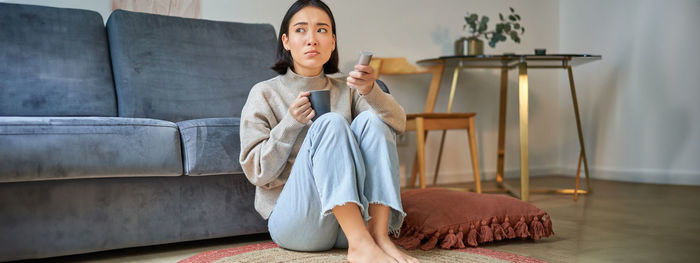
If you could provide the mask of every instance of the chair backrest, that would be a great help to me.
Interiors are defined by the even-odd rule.
[[[110,63],[106,33],[101,15],[94,11],[15,4],[0,3],[0,116],[116,116],[117,112],[116,99]]]
[[[401,57],[387,58],[376,57],[371,59],[370,66],[375,70],[375,75],[378,79],[382,75],[398,75],[421,74],[431,74],[432,76],[428,95],[426,99],[426,104],[424,112],[429,113],[434,112],[436,99],[439,92],[441,78],[444,71],[444,65],[439,65],[427,67],[423,67],[415,65],[407,61],[406,58]]]

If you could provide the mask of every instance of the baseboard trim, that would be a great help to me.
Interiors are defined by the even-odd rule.
[[[465,183],[474,181],[473,173],[470,171],[465,173],[463,172],[455,172],[451,171],[449,172],[440,172],[437,183],[440,184]],[[534,168],[530,168],[530,176],[532,177],[559,174],[562,172],[558,167],[536,167]],[[486,171],[482,171],[481,177],[481,181],[496,180],[496,170],[488,170]],[[504,171],[504,178],[520,178],[520,169],[508,169]],[[400,179],[401,186],[406,186],[408,181],[410,178],[410,171],[407,171]],[[435,173],[428,173],[426,179],[427,184],[431,185]]]
[[[590,168],[591,178],[596,179],[631,182],[676,185],[700,185],[700,172],[690,171],[645,170],[640,169],[632,170],[626,170],[610,168]],[[551,167],[535,167],[530,169],[530,176],[533,177],[551,175],[559,175],[575,177],[577,168]],[[473,182],[473,174],[470,172],[441,172],[438,180],[438,184],[445,184]],[[482,172],[482,180],[496,180],[496,170],[488,170]],[[520,174],[520,169],[507,169],[505,172],[505,178],[519,178]],[[410,171],[405,173],[400,180],[401,186],[405,186],[410,177]],[[434,173],[429,173],[426,179],[429,186],[432,182]],[[586,175],[582,171],[582,178]]]
[[[597,168],[593,169],[590,169],[591,174],[591,178],[607,180],[643,183],[678,185],[700,185],[700,172],[694,171],[676,171],[662,170],[640,169],[627,169],[603,168]],[[563,168],[561,174],[574,177],[576,173],[576,168]],[[582,170],[582,172],[582,178],[584,175]]]

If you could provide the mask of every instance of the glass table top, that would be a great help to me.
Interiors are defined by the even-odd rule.
[[[506,67],[514,67],[523,62],[527,63],[529,67],[565,67],[568,65],[575,66],[602,59],[602,55],[578,54],[549,54],[545,55],[523,54],[511,54],[495,55],[485,54],[483,55],[455,56],[443,56],[435,58],[420,60],[416,63],[426,66],[438,64],[444,64],[447,66],[470,67],[495,67],[499,68]]]

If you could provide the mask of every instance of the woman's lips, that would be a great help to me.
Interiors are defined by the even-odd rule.
[[[317,51],[308,51],[304,54],[311,57],[321,54]]]

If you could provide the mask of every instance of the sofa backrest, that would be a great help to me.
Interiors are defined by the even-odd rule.
[[[0,116],[113,116],[117,114],[115,93],[110,65],[106,33],[101,15],[93,11],[0,3]]]
[[[182,120],[217,117],[239,117],[250,89],[256,83],[270,78],[277,74],[269,68],[274,62],[274,50],[276,39],[274,28],[268,24],[251,24],[213,21],[173,17],[116,10],[110,16],[107,23],[107,29],[118,100],[118,116],[154,118],[176,122]]]

